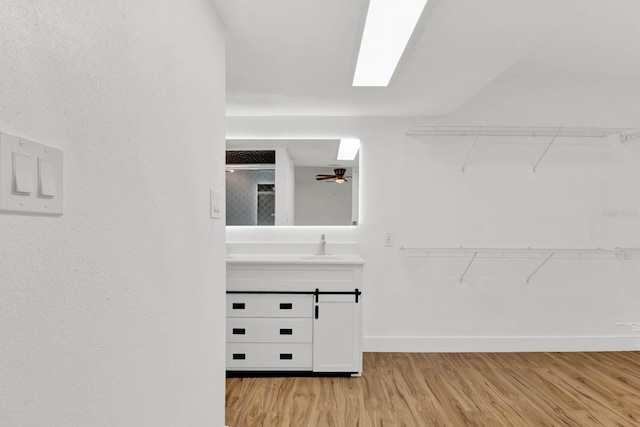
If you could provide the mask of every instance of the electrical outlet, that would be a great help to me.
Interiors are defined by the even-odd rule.
[[[393,237],[393,233],[389,232],[385,232],[384,235],[384,246],[387,247],[392,247],[394,244]]]

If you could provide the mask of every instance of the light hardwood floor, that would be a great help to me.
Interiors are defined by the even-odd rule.
[[[449,354],[397,353],[365,353],[364,358],[364,375],[360,378],[259,378],[227,379],[226,404],[226,424],[231,427],[267,426],[316,427],[345,426],[449,426],[640,426],[640,352],[607,352],[603,353],[453,353]]]

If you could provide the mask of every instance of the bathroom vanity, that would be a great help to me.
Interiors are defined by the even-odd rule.
[[[357,255],[298,255],[238,254],[227,256],[227,324],[226,363],[228,376],[263,373],[275,374],[362,375],[361,326],[363,260]]]

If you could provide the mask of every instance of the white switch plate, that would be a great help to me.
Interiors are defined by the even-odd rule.
[[[63,215],[63,151],[58,149],[0,131],[0,212],[57,215]],[[19,164],[19,170],[14,170],[16,166],[15,157],[22,161],[28,158],[29,165]],[[16,191],[16,184],[32,188],[30,192]]]
[[[222,193],[218,190],[210,189],[210,219],[222,219]]]
[[[387,247],[391,247],[394,245],[393,238],[393,233],[389,232],[385,232],[384,235],[384,246]]]

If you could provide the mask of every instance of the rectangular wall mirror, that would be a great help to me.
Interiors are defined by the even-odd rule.
[[[338,153],[341,146],[341,139],[226,139],[226,225],[233,226],[352,225],[358,225],[359,163],[359,140],[342,140],[342,148],[352,147],[352,154],[341,153],[340,158],[345,160],[338,160]]]

